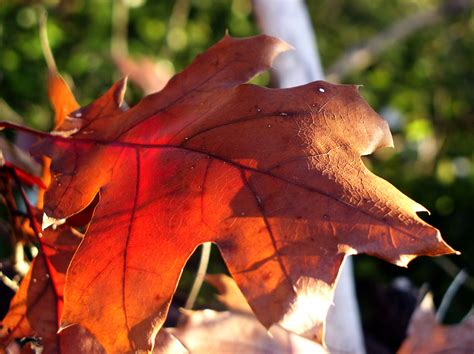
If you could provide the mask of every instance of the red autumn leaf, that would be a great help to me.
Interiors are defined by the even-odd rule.
[[[238,40],[226,36],[179,75],[175,76],[161,92],[148,96],[128,111],[121,110],[124,82],[117,83],[101,98],[66,119],[55,135],[34,132],[44,138],[35,153],[51,156],[53,180],[47,193],[44,210],[50,216],[61,220],[84,210],[99,192],[101,197],[86,235],[69,268],[63,324],[79,323],[93,333],[110,353],[150,349],[156,334],[164,320],[184,264],[199,244],[210,240],[217,244],[234,278],[260,321],[266,326],[278,323],[289,330],[318,336],[322,340],[322,325],[330,303],[339,268],[347,254],[366,253],[405,267],[416,255],[436,255],[454,252],[442,239],[438,231],[421,220],[416,214],[424,208],[366,169],[360,157],[393,143],[388,126],[361,98],[355,86],[334,85],[321,81],[290,89],[268,89],[244,83],[257,73],[268,68],[276,55],[288,47],[282,41],[266,36]]]
[[[53,70],[49,70],[48,77],[48,95],[52,106],[55,112],[55,116],[54,121],[56,127],[60,126],[69,113],[74,111],[80,107],[76,100],[69,87],[60,74]]]
[[[54,122],[54,127],[59,127],[64,121],[68,114],[79,108],[79,106],[71,90],[60,74],[54,69],[50,68],[48,71],[48,94],[51,105],[53,108],[55,113]],[[51,182],[50,167],[51,162],[49,158],[43,156],[43,166],[42,179],[47,186]],[[38,194],[38,208],[42,209],[44,200],[44,191],[40,190]]]
[[[470,354],[474,352],[474,313],[459,324],[455,325],[443,325],[438,322],[435,315],[433,302],[431,294],[428,293],[423,300],[412,316],[408,330],[408,335],[397,353],[402,354],[435,353],[466,354]]]
[[[19,290],[11,302],[9,311],[2,321],[0,331],[0,346],[7,346],[15,339],[20,339],[24,337],[35,337],[39,339],[43,348],[43,353],[103,353],[101,346],[89,333],[79,326],[73,326],[57,334],[59,326],[59,318],[63,303],[63,291],[67,267],[81,239],[82,238],[73,233],[69,227],[64,225],[56,230],[48,229],[41,238],[43,253],[39,254],[33,261],[28,273],[22,281]]]

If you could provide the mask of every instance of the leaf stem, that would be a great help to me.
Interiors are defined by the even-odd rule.
[[[194,305],[200,290],[206,274],[209,262],[212,245],[210,242],[205,242],[207,243],[202,244],[200,261],[197,273],[191,290],[187,300],[184,307],[186,309],[191,309]]]
[[[443,298],[436,314],[436,317],[439,322],[442,322],[449,307],[456,293],[467,278],[468,276],[467,272],[463,268],[456,276],[452,282],[449,286]]]
[[[111,55],[113,59],[118,57],[125,56],[128,54],[128,33],[129,11],[128,6],[124,0],[114,0],[112,7],[112,24],[111,49]]]
[[[11,279],[7,276],[1,271],[0,272],[0,279],[4,285],[11,289],[12,291],[17,292],[19,287],[18,283]]]
[[[51,50],[48,37],[46,24],[47,22],[47,12],[43,9],[40,14],[39,29],[40,41],[42,50],[49,72],[58,73],[57,68],[55,60]]]

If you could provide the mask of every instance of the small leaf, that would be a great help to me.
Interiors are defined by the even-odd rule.
[[[438,322],[435,315],[432,295],[428,293],[413,314],[409,326],[407,336],[397,354],[439,353],[462,354],[470,354],[474,352],[474,313],[472,313],[464,321],[457,325],[443,325]]]

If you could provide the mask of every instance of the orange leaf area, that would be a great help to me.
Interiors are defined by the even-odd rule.
[[[431,294],[427,294],[412,316],[408,330],[408,336],[397,353],[400,354],[435,353],[466,354],[470,354],[474,352],[474,313],[472,313],[463,321],[459,324],[455,325],[443,325],[438,322],[435,315],[433,302]]]
[[[64,330],[58,336],[59,318],[63,303],[63,291],[67,267],[81,239],[68,226],[62,226],[56,230],[48,229],[41,240],[45,254],[41,253],[35,258],[29,271],[21,283],[19,290],[11,302],[9,311],[1,324],[0,333],[0,346],[12,345],[12,340],[27,337],[36,338],[43,348],[42,354],[52,353],[104,353],[103,349],[93,336],[84,329],[78,326],[73,326]],[[21,353],[36,351],[27,344]]]
[[[217,245],[232,275],[259,320],[267,327],[277,323],[286,329],[322,340],[324,319],[331,302],[339,269],[347,254],[366,253],[405,267],[416,255],[437,255],[455,252],[442,240],[438,231],[420,219],[415,212],[426,210],[365,168],[360,157],[393,144],[387,123],[361,99],[356,86],[336,85],[321,81],[290,89],[269,89],[245,83],[257,73],[269,68],[274,57],[289,48],[283,41],[267,36],[237,39],[226,36],[170,81],[162,91],[146,97],[135,106],[123,112],[124,81],[118,82],[98,100],[68,116],[54,134],[35,133],[43,138],[34,153],[52,157],[52,181],[45,197],[44,210],[48,216],[58,219],[68,218],[86,208],[99,193],[100,198],[88,230],[69,267],[62,325],[78,323],[96,336],[109,353],[152,349],[156,334],[165,318],[183,268],[188,258],[201,243],[211,241]]]

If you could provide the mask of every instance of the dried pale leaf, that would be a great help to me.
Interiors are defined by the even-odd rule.
[[[241,312],[253,314],[253,313],[244,296],[235,282],[232,278],[224,274],[209,274],[205,276],[205,281],[211,285],[216,288],[219,293],[216,297],[218,300],[230,310],[236,312]]]
[[[137,59],[133,59],[126,56],[123,56],[114,58],[117,67],[123,76],[128,76],[129,80],[131,81],[141,88],[145,94],[150,94],[162,90],[165,86],[173,74],[167,67],[159,63],[153,62],[150,58],[144,57]]]
[[[439,353],[462,354],[472,354],[474,351],[474,312],[461,323],[456,325],[442,325],[437,321],[433,304],[432,295],[428,293],[414,313],[409,326],[407,336],[397,354]]]
[[[176,337],[166,331],[160,331],[156,337],[156,344],[153,351],[153,354],[188,354],[190,353]]]
[[[186,311],[186,321],[183,326],[167,330],[175,336],[194,354],[222,353],[271,354],[285,354],[328,353],[321,345],[290,332],[278,326],[273,326],[269,331],[259,323],[255,317],[249,314],[228,312],[218,312],[211,310]]]

